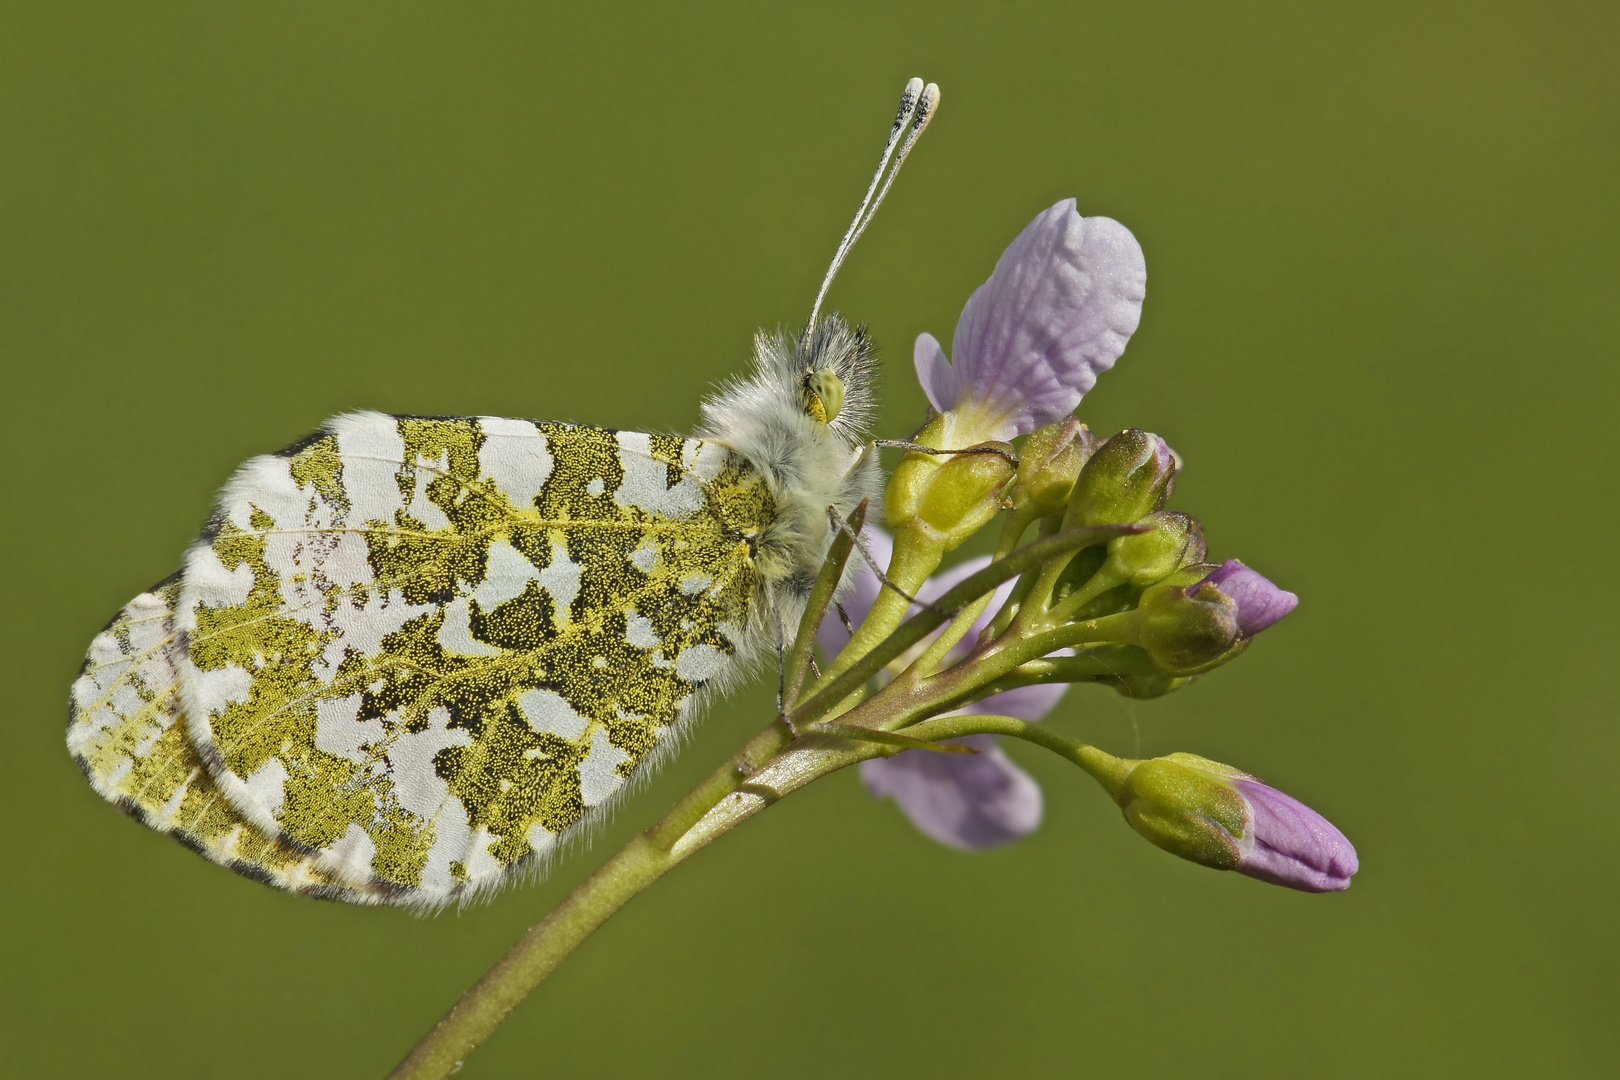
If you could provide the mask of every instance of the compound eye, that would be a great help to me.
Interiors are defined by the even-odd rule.
[[[840,412],[844,403],[844,388],[841,381],[831,369],[820,369],[807,373],[804,383],[805,411],[814,419],[822,423],[830,423]]]

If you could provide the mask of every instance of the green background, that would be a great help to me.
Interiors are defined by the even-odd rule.
[[[89,791],[62,747],[66,692],[90,638],[128,597],[171,571],[229,469],[349,408],[533,416],[653,430],[688,430],[704,389],[744,365],[753,328],[800,321],[867,176],[902,82],[919,73],[944,86],[941,114],[833,292],[834,306],[869,323],[887,359],[882,432],[902,436],[922,417],[909,344],[924,329],[947,341],[962,302],[1022,225],[1060,197],[1127,223],[1144,246],[1151,275],[1141,331],[1080,412],[1095,428],[1150,427],[1188,460],[1175,505],[1202,516],[1216,556],[1240,556],[1304,597],[1299,611],[1236,663],[1169,699],[1134,704],[1094,686],[1074,691],[1050,721],[1122,753],[1191,750],[1255,771],[1326,813],[1356,842],[1364,867],[1347,895],[1308,896],[1178,862],[1138,839],[1090,781],[1031,747],[1012,748],[1047,791],[1046,824],[1031,840],[970,856],[932,846],[845,773],[807,789],[680,868],[591,938],[467,1066],[465,1077],[938,1075],[1599,1076],[1616,1066],[1614,483],[1620,254],[1619,8],[1605,3],[1139,5],[984,1],[920,5],[735,5],[7,4],[0,18],[0,314],[5,730],[0,773],[0,1075],[24,1077],[380,1076],[522,929],[768,717],[763,682],[715,709],[685,754],[549,881],[437,919],[298,900],[234,876],[124,818]]]

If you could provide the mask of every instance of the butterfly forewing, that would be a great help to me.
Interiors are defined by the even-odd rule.
[[[735,668],[754,616],[754,539],[775,515],[767,485],[748,463],[716,443],[524,420],[399,417],[365,413],[342,416],[288,453],[251,459],[225,488],[214,523],[186,556],[176,601],[180,703],[193,743],[231,803],[260,830],[312,851],[329,874],[394,890],[406,902],[429,907],[499,882],[512,867],[551,850],[561,834],[611,798],[690,710],[697,692]]]

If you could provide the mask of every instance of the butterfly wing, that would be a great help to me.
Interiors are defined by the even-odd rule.
[[[328,874],[392,891],[397,901],[427,908],[491,888],[599,811],[673,736],[704,691],[734,672],[757,638],[755,539],[776,513],[765,483],[747,461],[711,442],[500,418],[421,418],[362,413],[343,416],[286,453],[251,459],[224,488],[215,520],[185,558],[175,605],[179,698],[192,743],[230,803],[258,829],[312,853]]]
[[[179,641],[173,626],[173,608],[180,590],[178,574],[134,598],[93,641],[71,695],[68,747],[97,792],[152,828],[168,834],[217,863],[289,891],[372,904],[383,898],[383,892],[364,881],[346,884],[317,866],[313,855],[295,849],[253,825],[223,796],[188,739],[177,705],[176,652]]]

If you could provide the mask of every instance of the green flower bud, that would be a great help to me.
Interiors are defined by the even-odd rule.
[[[1242,855],[1241,839],[1246,833],[1246,803],[1227,778],[1245,774],[1196,755],[1177,753],[1136,764],[1115,796],[1132,828],[1157,846],[1187,860],[1217,869],[1235,869]]]
[[[1118,537],[1109,542],[1107,567],[1111,576],[1139,587],[1145,587],[1160,581],[1187,564],[1201,562],[1206,553],[1201,524],[1197,519],[1180,512],[1157,511],[1141,519],[1139,524],[1152,526],[1150,532]]]
[[[1127,429],[1109,439],[1084,464],[1069,501],[1067,527],[1133,523],[1162,506],[1170,491],[1177,466],[1175,455],[1161,437],[1136,429]]]
[[[1095,448],[1095,440],[1088,428],[1071,415],[1056,423],[1031,433],[1021,448],[1017,481],[1010,495],[1016,507],[1032,509],[1037,516],[1058,512],[1066,507],[1082,466]]]
[[[1138,644],[1144,648],[1159,668],[1170,675],[1190,675],[1205,670],[1240,645],[1237,603],[1211,585],[1188,586],[1168,580],[1147,590],[1139,601]]]

